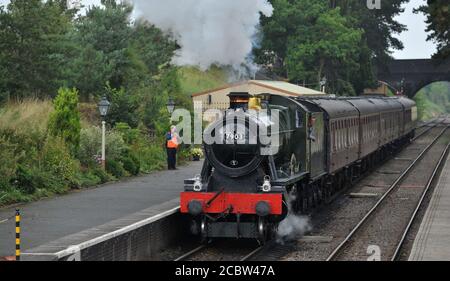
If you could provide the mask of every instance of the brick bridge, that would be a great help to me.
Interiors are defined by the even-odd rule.
[[[391,87],[404,94],[410,97],[414,97],[420,89],[434,82],[442,81],[446,81],[450,82],[450,57],[445,60],[422,59],[394,60],[387,64],[386,69],[378,71],[378,80],[386,83]]]

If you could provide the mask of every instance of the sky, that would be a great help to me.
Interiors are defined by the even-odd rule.
[[[410,0],[409,4],[405,4],[405,12],[397,18],[398,21],[406,25],[410,29],[400,35],[396,35],[404,44],[404,50],[398,51],[394,51],[393,56],[397,59],[407,59],[428,58],[436,52],[436,46],[432,42],[426,41],[427,35],[425,31],[426,27],[425,20],[425,16],[421,14],[414,14],[412,10],[427,2],[424,0]],[[94,4],[99,4],[101,0],[81,0],[84,5],[87,6]],[[0,0],[0,5],[7,4],[10,0]]]
[[[414,14],[412,10],[426,3],[426,0],[410,0],[410,2],[404,6],[405,10],[400,16],[395,19],[401,23],[407,25],[408,31],[404,32],[400,35],[394,36],[398,38],[403,42],[405,48],[400,51],[394,51],[393,56],[397,59],[406,59],[429,58],[436,52],[436,46],[433,42],[427,41],[426,25],[425,21],[426,19],[425,15],[421,14]]]

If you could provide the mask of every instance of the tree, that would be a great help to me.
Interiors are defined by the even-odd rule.
[[[48,128],[50,134],[57,137],[61,137],[74,155],[77,153],[80,142],[80,130],[81,132],[80,114],[78,110],[78,92],[76,89],[60,88],[58,94],[54,100],[54,111],[50,116]]]
[[[159,66],[170,62],[176,48],[175,44],[157,28],[144,21],[138,21],[133,24],[130,20],[133,9],[128,3],[111,0],[102,0],[103,6],[92,6],[84,16],[80,16],[76,21],[74,31],[70,34],[71,42],[76,42],[77,49],[74,53],[68,77],[68,86],[79,88],[82,99],[89,100],[91,96],[101,96],[105,94],[105,84],[109,84],[112,89],[124,88],[127,94],[139,92],[140,88],[149,86],[153,77],[159,74]]]
[[[137,97],[126,92],[125,88],[115,89],[111,88],[111,87],[108,83],[106,87],[107,96],[110,102],[111,102],[111,106],[107,117],[110,124],[114,125],[117,123],[125,123],[136,129],[139,124],[139,115],[138,111],[139,105]]]
[[[447,0],[428,0],[428,6],[422,6],[415,12],[420,12],[424,13],[427,17],[427,32],[431,32],[427,40],[433,41],[437,43],[437,52],[436,57],[446,58],[450,56],[450,2]]]
[[[404,11],[402,5],[410,0],[386,0],[382,1],[381,9],[368,9],[367,5],[367,1],[355,0],[330,0],[330,7],[340,7],[343,15],[346,17],[351,17],[354,21],[355,26],[364,29],[363,38],[364,42],[371,51],[374,62],[374,66],[383,67],[387,61],[391,59],[392,50],[400,50],[404,48],[403,44],[395,35],[407,30],[405,25],[404,25],[393,19]]]
[[[317,88],[322,78],[326,77],[329,82],[328,93],[345,94],[354,94],[355,90],[346,82],[350,76],[350,71],[358,67],[358,53],[362,30],[352,27],[352,21],[342,16],[339,8],[329,9],[327,1],[300,0],[296,1],[274,0],[275,11],[273,16],[263,20],[264,38],[261,49],[267,54],[267,50],[276,54],[277,59],[281,61],[282,68],[289,80],[300,84],[304,83]]]
[[[20,97],[32,96],[43,97],[48,96],[57,91],[61,78],[62,68],[64,64],[65,43],[64,36],[70,25],[72,12],[65,10],[61,0],[52,0],[44,2],[40,0],[12,0],[6,9],[0,9],[0,71],[1,75],[0,82],[0,92],[10,93],[12,97]]]
[[[394,35],[405,30],[405,26],[395,21],[394,17],[403,11],[401,5],[408,0],[395,0],[383,1],[381,10],[371,10],[367,8],[366,1],[354,0],[271,0],[274,10],[274,15],[269,18],[263,17],[261,24],[264,37],[260,47],[254,51],[259,64],[274,66],[277,73],[288,78],[296,83],[305,84],[311,87],[317,87],[319,76],[325,74],[330,82],[328,88],[332,93],[343,94],[362,93],[364,88],[376,86],[375,71],[376,67],[383,67],[391,57],[392,49],[399,49],[404,48],[402,44]],[[322,73],[324,69],[328,73]]]

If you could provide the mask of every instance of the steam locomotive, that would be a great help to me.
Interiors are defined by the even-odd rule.
[[[352,184],[355,179],[414,138],[417,119],[417,108],[415,102],[405,97],[290,97],[268,94],[251,96],[247,93],[230,93],[231,109],[222,118],[210,125],[205,132],[217,141],[204,144],[206,158],[200,176],[185,181],[185,191],[180,194],[181,213],[192,216],[192,231],[205,241],[211,238],[254,238],[263,243],[271,237],[279,224],[292,211],[305,214],[315,207],[328,200],[337,192]],[[263,142],[258,138],[263,132],[278,142]],[[278,124],[277,130],[273,129]]]

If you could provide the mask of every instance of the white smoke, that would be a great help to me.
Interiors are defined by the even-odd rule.
[[[279,224],[278,229],[276,236],[276,241],[281,244],[283,244],[286,242],[295,240],[300,238],[313,229],[312,228],[309,217],[303,216],[299,216],[292,214],[290,214]]]
[[[205,70],[214,64],[225,66],[230,66],[240,74],[244,72],[256,72],[257,68],[250,56],[252,49],[258,42],[258,29],[260,21],[260,12],[269,18],[273,12],[273,7],[265,0],[140,0],[132,0],[135,8],[135,16],[146,20],[174,37],[181,47],[173,61],[177,65],[193,65]]]
[[[281,244],[298,239],[304,236],[304,235],[312,230],[312,225],[309,217],[297,215],[294,210],[293,205],[297,199],[298,194],[296,189],[292,189],[289,193],[287,197],[287,201],[289,209],[289,212],[287,216],[278,226],[276,237],[276,241]]]

